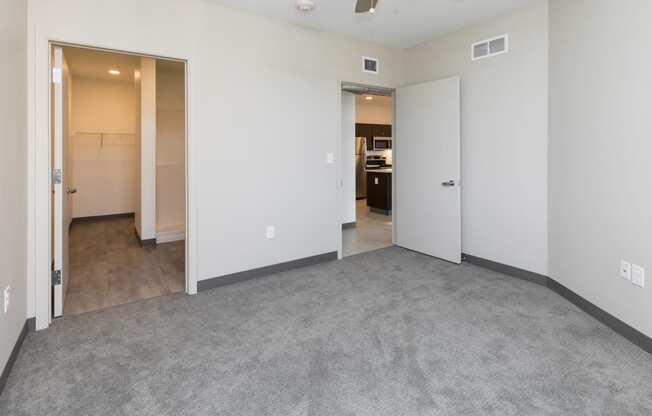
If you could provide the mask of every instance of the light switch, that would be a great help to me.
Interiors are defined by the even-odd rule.
[[[327,163],[330,164],[334,164],[334,153],[327,153]]]
[[[633,284],[642,288],[646,287],[645,286],[645,269],[641,267],[636,265],[632,265],[631,272],[631,280]]]
[[[631,263],[627,262],[628,261],[621,260],[620,272],[620,276],[624,279],[632,281],[631,280]]]
[[[266,235],[267,239],[273,239],[275,236],[275,227],[273,226],[267,226],[266,229]]]
[[[379,179],[378,177],[374,177],[374,184],[377,185],[379,184]]]

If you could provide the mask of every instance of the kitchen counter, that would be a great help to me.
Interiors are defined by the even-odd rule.
[[[381,169],[366,169],[364,170],[368,173],[377,173],[392,174],[392,168],[383,168]]]

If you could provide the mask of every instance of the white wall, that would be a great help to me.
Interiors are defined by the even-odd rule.
[[[30,107],[36,128],[32,137],[36,139],[34,169],[46,170],[46,150],[42,147],[43,130],[47,125],[47,79],[36,74],[47,74],[47,39],[54,39],[172,57],[189,59],[189,178],[190,218],[189,265],[191,278],[204,279],[337,250],[340,245],[338,212],[339,164],[326,164],[326,153],[339,151],[341,80],[389,87],[396,87],[402,80],[402,51],[296,26],[276,20],[228,9],[207,1],[147,0],[136,3],[131,1],[93,2],[82,0],[31,0],[29,40]],[[40,196],[47,192],[43,181],[35,181],[35,202],[38,213],[34,238],[38,259],[34,273],[43,282],[47,274],[47,246],[43,241],[44,227],[39,227],[39,219],[47,209]],[[362,55],[378,57],[381,62],[381,75],[362,73],[360,65]],[[265,239],[266,225],[276,225],[276,239]],[[39,291],[37,307],[42,308],[46,294]]]
[[[157,241],[170,241],[184,238],[185,226],[185,75],[183,63],[173,63],[157,61],[156,75],[156,225]]]
[[[137,209],[135,215],[139,218],[136,222],[137,232],[141,240],[150,240],[156,238],[156,61],[151,58],[141,58],[140,73],[140,130],[138,138],[139,156],[139,191]]]
[[[609,0],[552,0],[550,4],[550,155],[549,165],[550,221],[550,276],[598,306],[646,334],[652,337],[652,253],[650,239],[652,232],[652,165],[649,161],[652,149],[652,58],[648,52],[652,31],[649,20],[652,15],[652,3],[648,0],[631,0],[624,2]],[[618,276],[621,258],[647,268],[648,288],[640,289]]]
[[[0,135],[0,205],[0,216],[3,220],[2,229],[0,233],[0,294],[7,286],[11,286],[11,301],[8,314],[0,313],[0,373],[4,369],[12,350],[25,323],[27,291],[26,286],[25,271],[27,245],[26,241],[27,221],[27,178],[26,102],[26,8],[23,0],[3,1],[0,16],[0,53],[3,58],[0,62]]]
[[[386,124],[393,125],[393,114],[394,110],[392,97],[376,96],[370,101],[365,99],[365,95],[356,96],[355,119],[355,123],[372,124]],[[367,156],[385,156],[387,164],[393,165],[393,151],[389,149],[380,151],[372,150],[367,150]]]
[[[355,95],[351,93],[343,91],[341,99],[341,165],[342,169],[341,178],[342,197],[341,198],[341,220],[342,224],[346,224],[356,222],[356,182],[355,135],[355,116],[356,112],[355,99]]]
[[[408,83],[415,83],[457,75],[462,76],[462,245],[465,253],[542,274],[547,274],[547,166],[548,16],[547,1],[543,0],[514,13],[413,48],[406,51],[406,78]],[[510,53],[479,61],[470,61],[471,43],[504,34],[509,33]]]
[[[392,124],[393,110],[392,97],[375,96],[373,100],[366,100],[364,95],[356,96],[356,123],[377,124]]]
[[[73,77],[72,96],[72,118],[71,155],[74,171],[72,184],[78,191],[74,196],[74,210],[73,214],[74,218],[135,212],[137,175],[136,164],[136,141],[135,134],[136,124],[134,108],[135,98],[133,83],[81,77]]]

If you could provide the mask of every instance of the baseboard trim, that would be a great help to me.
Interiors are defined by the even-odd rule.
[[[156,246],[157,244],[157,239],[155,238],[151,239],[140,240],[141,246],[145,247],[149,247]]]
[[[552,290],[572,303],[597,320],[610,328],[622,336],[648,353],[652,354],[652,338],[651,338],[612,315],[566,287],[549,277],[547,286]]]
[[[20,349],[29,330],[31,325],[35,325],[34,317],[25,321],[24,325],[14,346],[7,362],[0,376],[0,396],[2,395],[12,369],[17,359]]]
[[[156,244],[160,244],[179,241],[185,240],[185,228],[181,227],[181,228],[162,231],[158,231],[156,234]]]
[[[357,227],[357,223],[355,220],[354,222],[344,223],[342,225],[342,229],[348,229],[355,228]]]
[[[84,222],[102,220],[111,219],[135,217],[135,213],[131,213],[109,214],[105,215],[93,216],[82,217],[72,218],[71,224],[79,222]]]
[[[241,272],[199,281],[197,284],[197,288],[200,292],[253,279],[291,270],[297,269],[322,263],[337,260],[337,252],[330,252],[323,254],[277,264]]]
[[[466,254],[462,254],[463,261],[494,271],[544,286],[547,286],[549,277],[522,269],[474,256]]]
[[[632,327],[561,284],[553,279],[549,277],[532,272],[466,254],[463,254],[463,259],[469,263],[497,272],[544,286],[558,294],[591,316],[640,348],[650,354],[652,354],[652,338]]]

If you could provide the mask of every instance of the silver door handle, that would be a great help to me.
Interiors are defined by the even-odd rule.
[[[442,186],[447,187],[454,187],[456,184],[454,180],[448,180],[450,181],[442,182]]]
[[[67,194],[73,194],[77,193],[77,189],[75,188],[66,187],[68,188],[66,190]]]

